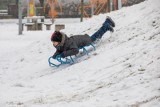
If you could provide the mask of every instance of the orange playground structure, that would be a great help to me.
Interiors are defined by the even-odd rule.
[[[60,0],[47,0],[47,3],[49,6],[50,7],[48,15],[53,19],[56,18],[57,14],[57,12],[62,13],[62,6],[60,2],[58,1]],[[56,8],[58,5],[59,9],[57,11]],[[44,8],[45,10],[46,8],[46,4]]]
[[[101,11],[103,8],[104,10],[104,7],[107,2],[107,0],[89,0],[89,4],[85,6],[84,7],[84,13],[83,13],[85,17],[89,17],[89,15],[86,11],[86,9],[92,9],[93,8],[94,9],[93,12],[94,15],[98,15]],[[108,12],[108,10],[106,7],[106,12]]]
[[[83,9],[84,14],[83,12],[84,17],[90,17],[90,15],[91,13],[86,13],[89,11],[87,11],[88,9],[92,10],[92,13],[94,15],[98,15],[103,9],[103,12],[107,12],[105,13],[109,12],[109,8],[108,4],[109,0],[89,0],[89,2],[84,4],[84,11]],[[62,6],[60,0],[47,0],[47,4],[48,4],[50,8],[48,13],[49,17],[53,18],[52,19],[56,18],[58,12],[60,15],[62,12]],[[112,3],[114,10],[117,9],[117,0],[112,0]],[[81,7],[81,6],[77,4],[77,7],[80,13]],[[79,0],[79,4],[80,2],[82,0]],[[44,9],[46,9],[46,4],[45,7]]]

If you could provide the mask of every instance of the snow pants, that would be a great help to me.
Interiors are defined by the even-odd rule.
[[[111,26],[110,27],[110,22],[107,20],[105,20],[105,21],[102,25],[100,29],[91,36],[92,43],[93,42],[97,40],[95,39],[101,39],[104,34],[105,33],[109,30]]]

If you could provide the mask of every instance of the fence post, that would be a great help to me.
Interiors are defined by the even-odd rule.
[[[19,24],[19,35],[22,35],[22,7],[21,0],[19,0],[18,3],[18,12]]]
[[[113,0],[110,0],[110,11],[113,11]]]
[[[110,0],[108,0],[108,12],[110,12]]]
[[[118,0],[118,9],[121,9],[122,7],[122,1],[120,0]]]
[[[84,0],[81,0],[81,22],[83,22],[83,17],[84,9],[83,4],[84,6]]]
[[[91,6],[91,16],[95,15],[94,14],[94,3],[92,3]]]

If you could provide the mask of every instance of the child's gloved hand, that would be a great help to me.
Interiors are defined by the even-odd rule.
[[[55,54],[51,57],[54,59],[61,58],[65,58],[64,53],[60,53],[62,54]]]
[[[64,54],[62,52],[61,57],[64,58],[65,58]]]
[[[56,56],[55,54],[51,57],[54,59],[56,59],[57,54]]]
[[[54,59],[65,58],[64,54],[62,53],[63,54],[53,55],[52,58]]]

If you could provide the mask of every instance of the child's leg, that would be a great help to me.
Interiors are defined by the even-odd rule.
[[[105,34],[108,30],[112,32],[114,31],[112,27],[110,25],[108,21],[107,19],[103,24],[101,28],[91,36],[91,39],[93,43],[98,37],[99,39],[103,36],[104,32]]]

